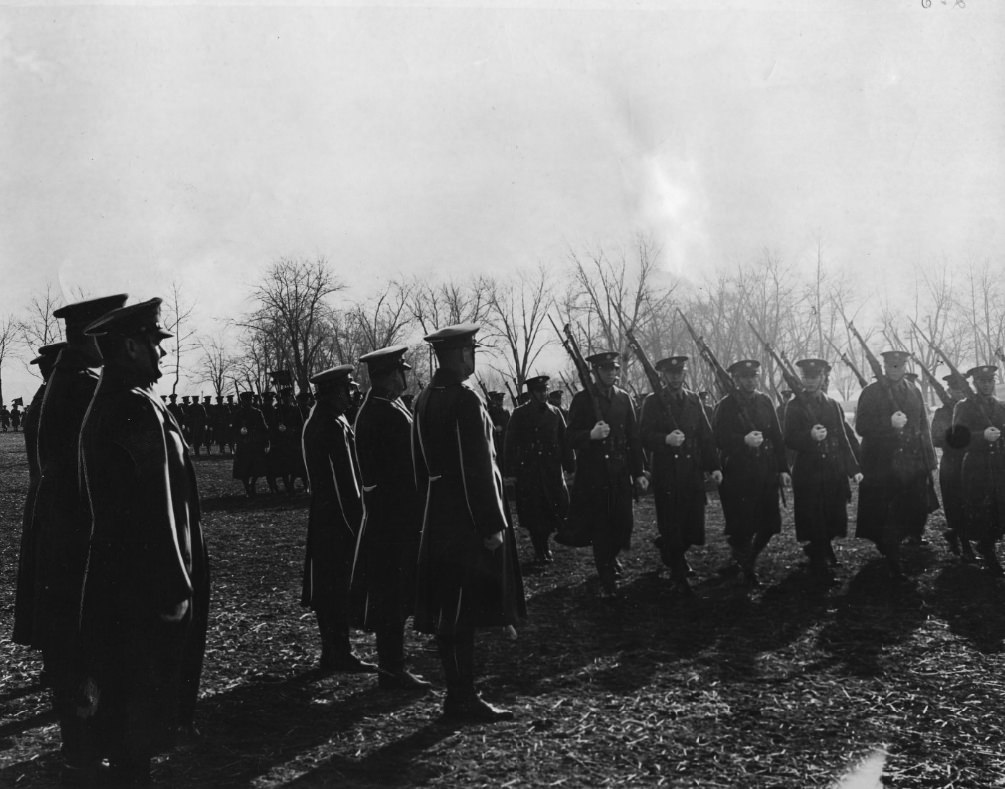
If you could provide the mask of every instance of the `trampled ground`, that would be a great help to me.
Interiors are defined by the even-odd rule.
[[[1005,585],[951,559],[941,540],[941,515],[929,520],[930,545],[909,553],[910,585],[892,586],[872,546],[849,537],[838,545],[840,585],[822,590],[810,580],[787,513],[785,530],[763,557],[762,588],[749,593],[714,573],[727,559],[718,500],[708,506],[708,545],[691,556],[699,579],[696,601],[687,605],[671,596],[650,541],[655,531],[651,498],[637,505],[635,549],[628,555],[623,600],[614,603],[599,601],[589,551],[558,548],[556,565],[542,572],[524,568],[530,616],[515,642],[488,631],[478,640],[485,696],[518,712],[515,722],[455,729],[439,721],[441,692],[419,697],[378,692],[372,677],[321,675],[315,668],[318,652],[313,617],[298,605],[308,497],[260,497],[250,505],[230,478],[229,457],[196,461],[214,570],[213,608],[199,721],[206,738],[157,761],[154,778],[163,786],[245,786],[263,787],[518,786],[826,787],[872,748],[889,751],[883,782],[890,787],[1005,787],[1005,657]],[[21,436],[0,434],[0,612],[0,786],[39,787],[57,784],[58,731],[37,681],[40,665],[35,655],[9,641],[22,507],[27,477]],[[441,686],[442,678],[430,640],[409,634],[413,667]],[[356,633],[357,651],[373,655],[372,637]],[[521,533],[521,551],[529,560],[530,544]]]

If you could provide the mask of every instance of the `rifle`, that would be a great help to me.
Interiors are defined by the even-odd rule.
[[[652,389],[653,394],[662,407],[671,424],[671,431],[680,430],[666,397],[666,390],[655,367],[650,362],[647,355],[635,337],[633,331],[625,325],[621,312],[617,311],[619,321],[625,337],[630,347],[638,358]]]
[[[678,307],[678,313],[681,317],[702,358],[713,372],[716,384],[720,391],[720,396],[724,397],[734,392],[736,387],[730,374],[723,368],[701,336],[696,332],[682,311]]]
[[[803,396],[805,393],[805,389],[801,381],[789,364],[787,359],[783,354],[779,354],[770,343],[767,342],[760,334],[752,322],[748,320],[748,324],[755,335],[756,339],[760,342],[766,351],[779,367],[782,375],[786,383],[796,396]]]
[[[871,351],[865,340],[851,321],[846,321],[849,331],[856,337],[863,349],[871,369],[878,382],[883,390],[890,405],[895,411],[899,411],[900,407],[895,400],[890,383],[885,375],[883,366],[876,356]]]
[[[922,374],[928,383],[935,392],[944,406],[953,406],[954,402],[937,378],[924,364],[920,358],[912,352],[909,351],[911,357],[918,366]],[[906,346],[901,340],[896,330],[891,327],[893,334],[893,339],[896,345],[905,350]]]
[[[583,388],[590,397],[592,404],[596,421],[604,421],[603,414],[596,385],[593,381],[587,364],[572,333],[569,323],[565,324],[561,332],[549,314],[548,318],[566,351],[572,360]]]
[[[518,405],[517,399],[514,393],[514,391],[510,385],[509,381],[504,378],[504,383],[509,394],[514,407]]]
[[[570,382],[569,382],[564,373],[560,373],[559,377],[562,383],[571,395],[569,396],[573,396],[577,393],[574,388]]]
[[[480,377],[477,377],[477,381],[483,393],[485,398],[486,404],[488,404],[491,400],[489,392],[483,381]]]
[[[868,385],[868,381],[853,362],[844,351],[842,351],[828,338],[827,342],[840,357],[843,363],[852,371],[861,387],[863,388]]]

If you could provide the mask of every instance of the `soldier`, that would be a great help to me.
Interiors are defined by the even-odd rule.
[[[741,360],[732,364],[728,369],[736,384],[736,390],[722,399],[716,408],[714,432],[721,455],[723,475],[720,494],[726,524],[725,531],[735,562],[748,586],[757,586],[756,560],[773,536],[782,530],[779,499],[780,485],[787,487],[791,484],[783,439],[775,409],[768,397],[757,389],[760,364],[757,360]]]
[[[167,406],[168,411],[169,411],[178,423],[184,430],[185,424],[185,417],[182,405],[177,402],[177,395],[173,392],[168,395],[169,403]]]
[[[288,496],[293,496],[295,492],[295,478],[301,478],[303,489],[307,490],[307,474],[304,465],[301,441],[304,421],[299,408],[293,400],[293,386],[284,386],[280,391],[279,396],[277,437],[271,452],[279,454],[278,463]]]
[[[629,548],[633,526],[633,482],[644,491],[649,485],[643,471],[643,455],[635,409],[629,394],[614,384],[620,368],[617,352],[601,352],[586,358],[596,382],[597,398],[595,404],[589,392],[582,390],[572,398],[566,443],[576,452],[577,470],[572,492],[567,529],[559,534],[557,542],[579,546],[591,545],[600,580],[602,598],[611,599],[617,597],[618,553]]]
[[[403,358],[408,346],[398,345],[375,350],[359,359],[367,365],[371,385],[355,421],[356,450],[363,493],[364,513],[352,574],[352,587],[365,597],[362,627],[376,634],[378,665],[378,686],[383,689],[428,690],[431,684],[407,670],[404,649],[404,626],[414,609],[415,575],[421,529],[422,510],[411,453],[412,416],[398,398],[406,385],[406,371],[412,368]]]
[[[438,366],[429,385],[417,396],[412,435],[412,452],[420,491],[426,489],[425,510],[417,574],[417,590],[414,626],[420,632],[435,634],[448,688],[443,711],[449,719],[490,721],[512,719],[513,713],[485,702],[476,691],[474,676],[474,642],[476,628],[513,626],[526,615],[514,535],[506,510],[501,473],[496,462],[491,419],[480,397],[466,382],[475,371],[476,323],[448,326],[424,337],[437,355]]]
[[[939,465],[939,484],[943,509],[947,526],[944,536],[951,552],[968,563],[976,560],[966,526],[961,473],[965,447],[954,446],[951,442],[954,407],[965,398],[966,377],[950,374],[943,377],[951,402],[938,408],[932,416],[931,429],[933,445],[941,450]]]
[[[242,392],[240,396],[241,406],[231,419],[231,427],[236,437],[232,474],[233,478],[242,481],[247,498],[257,496],[257,478],[267,474],[266,457],[270,449],[268,429],[262,411],[253,406],[253,392]]]
[[[568,410],[563,407],[563,403],[564,391],[561,389],[553,389],[548,394],[548,403],[558,409],[564,420],[568,425]]]
[[[161,340],[171,337],[159,324],[161,298],[114,310],[88,327],[88,334],[96,335],[106,365],[81,432],[81,462],[93,519],[81,609],[81,650],[88,682],[98,755],[108,757],[113,775],[123,783],[149,781],[151,756],[166,747],[179,724],[191,729],[204,652],[209,599],[208,558],[202,535],[195,475],[180,427],[151,391],[160,374]]]
[[[65,321],[66,346],[60,353],[46,387],[38,424],[38,459],[40,475],[35,504],[34,589],[31,646],[42,650],[44,668],[53,692],[53,707],[60,723],[68,781],[78,771],[92,768],[85,748],[82,723],[76,712],[81,676],[76,646],[82,587],[91,525],[85,492],[80,485],[78,448],[81,425],[97,385],[101,358],[94,340],[83,333],[86,326],[103,314],[122,305],[128,297],[124,294],[71,304],[54,311],[53,316]]]
[[[542,375],[526,379],[525,386],[531,398],[529,402],[515,409],[509,421],[504,438],[506,481],[515,486],[517,514],[520,525],[528,530],[535,553],[535,563],[540,566],[552,563],[554,557],[549,546],[549,537],[568,515],[569,495],[564,475],[575,472],[575,456],[565,440],[566,424],[558,408],[548,402],[547,382],[550,376]]]
[[[0,431],[5,433],[9,431],[10,425],[10,412],[5,404],[0,403]]]
[[[24,405],[22,398],[16,398],[12,400],[11,415],[11,425],[14,432],[18,432],[21,428],[23,413],[19,408]]]
[[[213,415],[214,407],[211,396],[204,396],[202,406],[205,415],[205,425],[203,433],[203,444],[205,448],[207,456],[211,453],[211,448],[214,441],[214,417]]]
[[[40,476],[37,441],[39,417],[46,387],[59,353],[67,344],[62,342],[38,348],[39,355],[31,361],[30,365],[38,365],[43,381],[33,397],[25,415],[23,429],[29,477],[27,496],[24,504],[15,603],[15,615],[12,637],[15,643],[30,646],[33,627],[33,607],[35,590],[35,549],[37,533],[37,522],[35,505]]]
[[[260,408],[267,427],[269,442],[269,451],[266,456],[266,471],[265,475],[269,490],[274,494],[279,493],[275,478],[284,477],[281,454],[274,451],[277,441],[281,440],[279,428],[280,423],[278,410],[275,404],[276,394],[271,391],[267,391],[262,394],[262,404]]]
[[[705,545],[705,509],[707,502],[704,473],[709,473],[718,485],[723,479],[712,429],[698,396],[684,387],[688,356],[673,356],[658,361],[655,366],[662,379],[664,390],[647,395],[642,407],[640,429],[643,446],[651,453],[652,483],[659,535],[655,541],[664,564],[670,569],[671,581],[675,592],[683,596],[693,595],[688,576],[687,551],[692,545]]]
[[[1005,530],[1005,448],[1002,437],[1005,426],[1005,405],[995,397],[995,366],[976,366],[966,373],[972,378],[976,394],[956,404],[953,418],[954,432],[952,443],[965,446],[961,470],[964,510],[966,517],[966,529],[965,538],[974,540],[989,572],[997,576],[1004,574],[994,548]]]
[[[797,361],[804,390],[800,396],[787,402],[785,414],[785,443],[793,455],[792,477],[796,538],[803,543],[814,576],[828,583],[834,580],[832,569],[836,562],[831,540],[847,536],[847,505],[851,498],[850,478],[858,483],[862,478],[855,455],[845,432],[844,414],[838,404],[823,392],[823,381],[831,366],[826,360],[809,358]]]
[[[497,391],[489,391],[488,396],[487,409],[493,425],[493,439],[496,455],[501,471],[505,472],[505,456],[504,452],[505,440],[505,434],[511,415],[504,405],[504,393]]]
[[[206,442],[206,438],[208,418],[206,407],[199,401],[198,397],[193,397],[193,401],[188,405],[186,413],[189,431],[190,443],[197,457],[200,453],[200,447]]]
[[[919,390],[905,379],[908,352],[892,350],[882,353],[884,376],[863,389],[857,405],[855,428],[862,439],[860,461],[863,478],[859,491],[856,537],[873,540],[887,561],[892,579],[905,579],[900,561],[900,542],[917,532],[919,522],[923,525],[928,514],[939,507],[932,488],[930,471],[935,462],[927,411]]]
[[[321,372],[309,380],[316,386],[317,401],[303,429],[303,453],[312,489],[301,605],[315,610],[322,645],[320,668],[327,671],[356,672],[377,672],[377,666],[362,660],[352,652],[349,635],[351,617],[350,586],[353,557],[362,518],[361,490],[352,429],[345,415],[351,406],[352,365],[341,365]]]

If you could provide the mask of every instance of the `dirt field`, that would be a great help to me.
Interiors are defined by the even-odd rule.
[[[637,505],[635,549],[626,557],[627,573],[622,601],[600,601],[589,551],[558,548],[554,566],[541,572],[524,565],[529,618],[515,643],[492,631],[480,634],[479,651],[485,696],[518,712],[513,723],[455,728],[440,721],[441,690],[421,698],[377,691],[373,677],[322,675],[315,670],[318,654],[313,616],[298,606],[308,497],[261,496],[250,505],[230,477],[229,457],[196,460],[214,576],[210,637],[198,723],[206,738],[158,760],[154,775],[159,785],[185,787],[248,786],[260,787],[520,786],[827,787],[850,765],[878,747],[889,753],[883,779],[886,787],[955,787],[970,789],[1004,786],[1005,585],[949,557],[941,539],[941,515],[932,516],[927,531],[932,544],[907,554],[911,583],[893,585],[871,545],[849,538],[838,544],[840,585],[825,590],[810,580],[787,513],[785,527],[763,556],[762,587],[750,593],[714,573],[727,559],[718,500],[708,507],[708,545],[690,558],[699,578],[694,603],[672,598],[651,541],[655,531],[651,498]],[[0,786],[39,787],[57,784],[58,731],[37,681],[40,664],[35,654],[10,643],[21,511],[27,480],[22,436],[0,433],[0,611]],[[409,633],[413,667],[442,688],[442,678],[430,640]],[[373,655],[372,636],[356,633],[357,651]],[[526,534],[519,534],[523,556],[532,556]]]

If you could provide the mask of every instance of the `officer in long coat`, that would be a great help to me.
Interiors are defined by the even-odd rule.
[[[873,540],[886,559],[893,579],[904,579],[900,558],[900,542],[917,532],[918,524],[939,506],[930,478],[935,462],[927,410],[919,390],[905,379],[908,352],[894,350],[882,352],[884,375],[864,388],[857,404],[855,429],[862,438],[860,460],[863,479],[860,486],[856,530],[856,537]]]
[[[245,391],[240,394],[241,406],[231,417],[231,430],[234,436],[233,478],[241,481],[245,489],[246,496],[253,497],[257,494],[256,484],[258,478],[267,475],[267,455],[270,450],[268,426],[261,410],[253,405],[254,393]]]
[[[204,654],[209,602],[209,565],[201,528],[197,485],[182,428],[151,390],[160,375],[161,341],[172,336],[159,326],[161,299],[157,298],[113,311],[89,326],[88,333],[96,335],[106,364],[81,431],[80,453],[92,524],[80,615],[80,641],[98,757],[107,757],[122,783],[142,783],[149,779],[151,756],[171,745],[178,725],[191,727]]]
[[[198,396],[193,396],[192,401],[187,408],[186,415],[188,423],[190,443],[196,456],[199,456],[201,447],[206,443],[208,415],[205,405],[199,401]]]
[[[597,401],[584,389],[572,398],[566,443],[576,452],[577,469],[571,497],[570,514],[565,527],[556,539],[560,543],[578,546],[592,545],[595,563],[600,578],[602,598],[617,597],[618,553],[630,547],[633,524],[633,483],[644,491],[649,485],[643,471],[643,453],[635,407],[629,394],[614,384],[620,370],[619,353],[608,351],[594,354],[584,360],[591,366],[596,385]]]
[[[665,384],[661,391],[646,396],[641,409],[640,432],[643,445],[650,454],[652,475],[650,486],[653,492],[659,536],[656,541],[663,562],[670,570],[674,590],[685,597],[693,594],[688,579],[687,551],[692,545],[705,545],[706,472],[719,484],[723,479],[712,429],[698,396],[684,387],[688,356],[673,356],[658,361],[655,366]]]
[[[504,443],[505,451],[504,466],[507,476],[514,486],[519,524],[529,532],[535,553],[535,562],[540,566],[554,561],[548,540],[568,515],[569,494],[564,475],[575,472],[575,456],[565,440],[566,422],[559,409],[548,402],[548,375],[529,377],[524,383],[531,400],[515,409],[507,425]]]
[[[417,486],[411,451],[412,415],[399,399],[406,386],[406,372],[412,367],[402,358],[409,347],[398,345],[376,350],[360,358],[367,366],[371,386],[354,421],[355,445],[363,494],[364,513],[353,566],[352,589],[364,598],[362,628],[375,633],[378,659],[378,686],[384,689],[424,690],[431,684],[407,670],[404,649],[404,626],[414,608],[415,576],[422,522],[422,503]]]
[[[124,294],[70,304],[52,313],[65,321],[66,346],[60,353],[46,388],[38,425],[38,458],[40,477],[35,503],[34,590],[31,645],[42,650],[44,667],[53,691],[53,707],[60,723],[67,769],[89,768],[83,748],[83,730],[75,709],[81,677],[76,647],[82,586],[91,524],[84,490],[80,487],[79,460],[79,434],[83,420],[97,385],[101,358],[93,338],[84,335],[87,324],[127,301]]]
[[[23,429],[29,476],[28,490],[23,510],[22,529],[15,600],[15,612],[12,638],[15,643],[31,646],[32,640],[34,599],[35,589],[35,547],[37,524],[35,505],[41,474],[38,459],[38,448],[37,444],[39,416],[47,384],[59,354],[67,343],[60,342],[39,348],[37,356],[29,364],[38,365],[43,381],[36,391],[25,414]]]
[[[353,366],[347,364],[328,369],[312,377],[309,381],[316,386],[317,401],[303,428],[303,452],[310,483],[311,493],[301,604],[315,610],[322,647],[320,665],[323,670],[347,672],[376,672],[376,665],[362,660],[352,651],[350,640],[350,623],[356,614],[350,593],[352,565],[363,514],[362,491],[356,457],[354,433],[345,415],[350,406]]]
[[[962,464],[966,446],[954,446],[951,433],[955,406],[965,398],[966,377],[950,373],[943,377],[950,402],[939,407],[932,415],[931,430],[933,446],[941,451],[938,475],[942,505],[947,527],[944,536],[951,552],[968,563],[976,559],[967,531],[962,488]]]
[[[781,531],[780,486],[791,484],[785,450],[776,411],[769,397],[757,389],[760,364],[757,360],[739,360],[727,368],[736,383],[736,389],[721,400],[716,408],[714,432],[721,455],[723,478],[720,495],[725,521],[725,532],[735,560],[748,586],[757,585],[756,560],[773,536]]]
[[[954,412],[954,443],[961,443],[967,438],[961,471],[964,510],[966,518],[966,537],[975,541],[987,568],[993,575],[1003,575],[1003,570],[996,554],[996,544],[1005,530],[1005,426],[1005,405],[995,397],[995,365],[973,367],[967,374],[973,381],[975,396],[967,398],[956,405]]]
[[[300,444],[304,421],[299,408],[293,399],[293,387],[289,386],[281,388],[279,393],[277,437],[273,442],[272,453],[277,453],[277,460],[288,495],[292,496],[295,492],[295,478],[301,478],[304,490],[308,488],[306,480],[307,476]]]
[[[419,490],[425,492],[425,509],[418,566],[414,627],[420,632],[435,634],[447,684],[444,713],[447,717],[490,721],[513,718],[513,713],[485,702],[476,691],[474,675],[474,642],[476,628],[513,626],[525,617],[526,611],[513,531],[508,519],[501,473],[496,461],[491,418],[481,398],[467,382],[475,370],[476,324],[459,324],[441,329],[425,337],[437,356],[438,368],[415,402],[412,448]]]
[[[786,403],[784,432],[786,445],[793,454],[792,478],[796,539],[803,543],[814,576],[828,583],[833,580],[832,566],[836,562],[831,540],[847,536],[847,507],[851,497],[850,479],[860,482],[862,478],[854,452],[847,438],[843,413],[838,403],[823,393],[823,382],[831,366],[826,360],[811,358],[797,361],[804,391]]]

